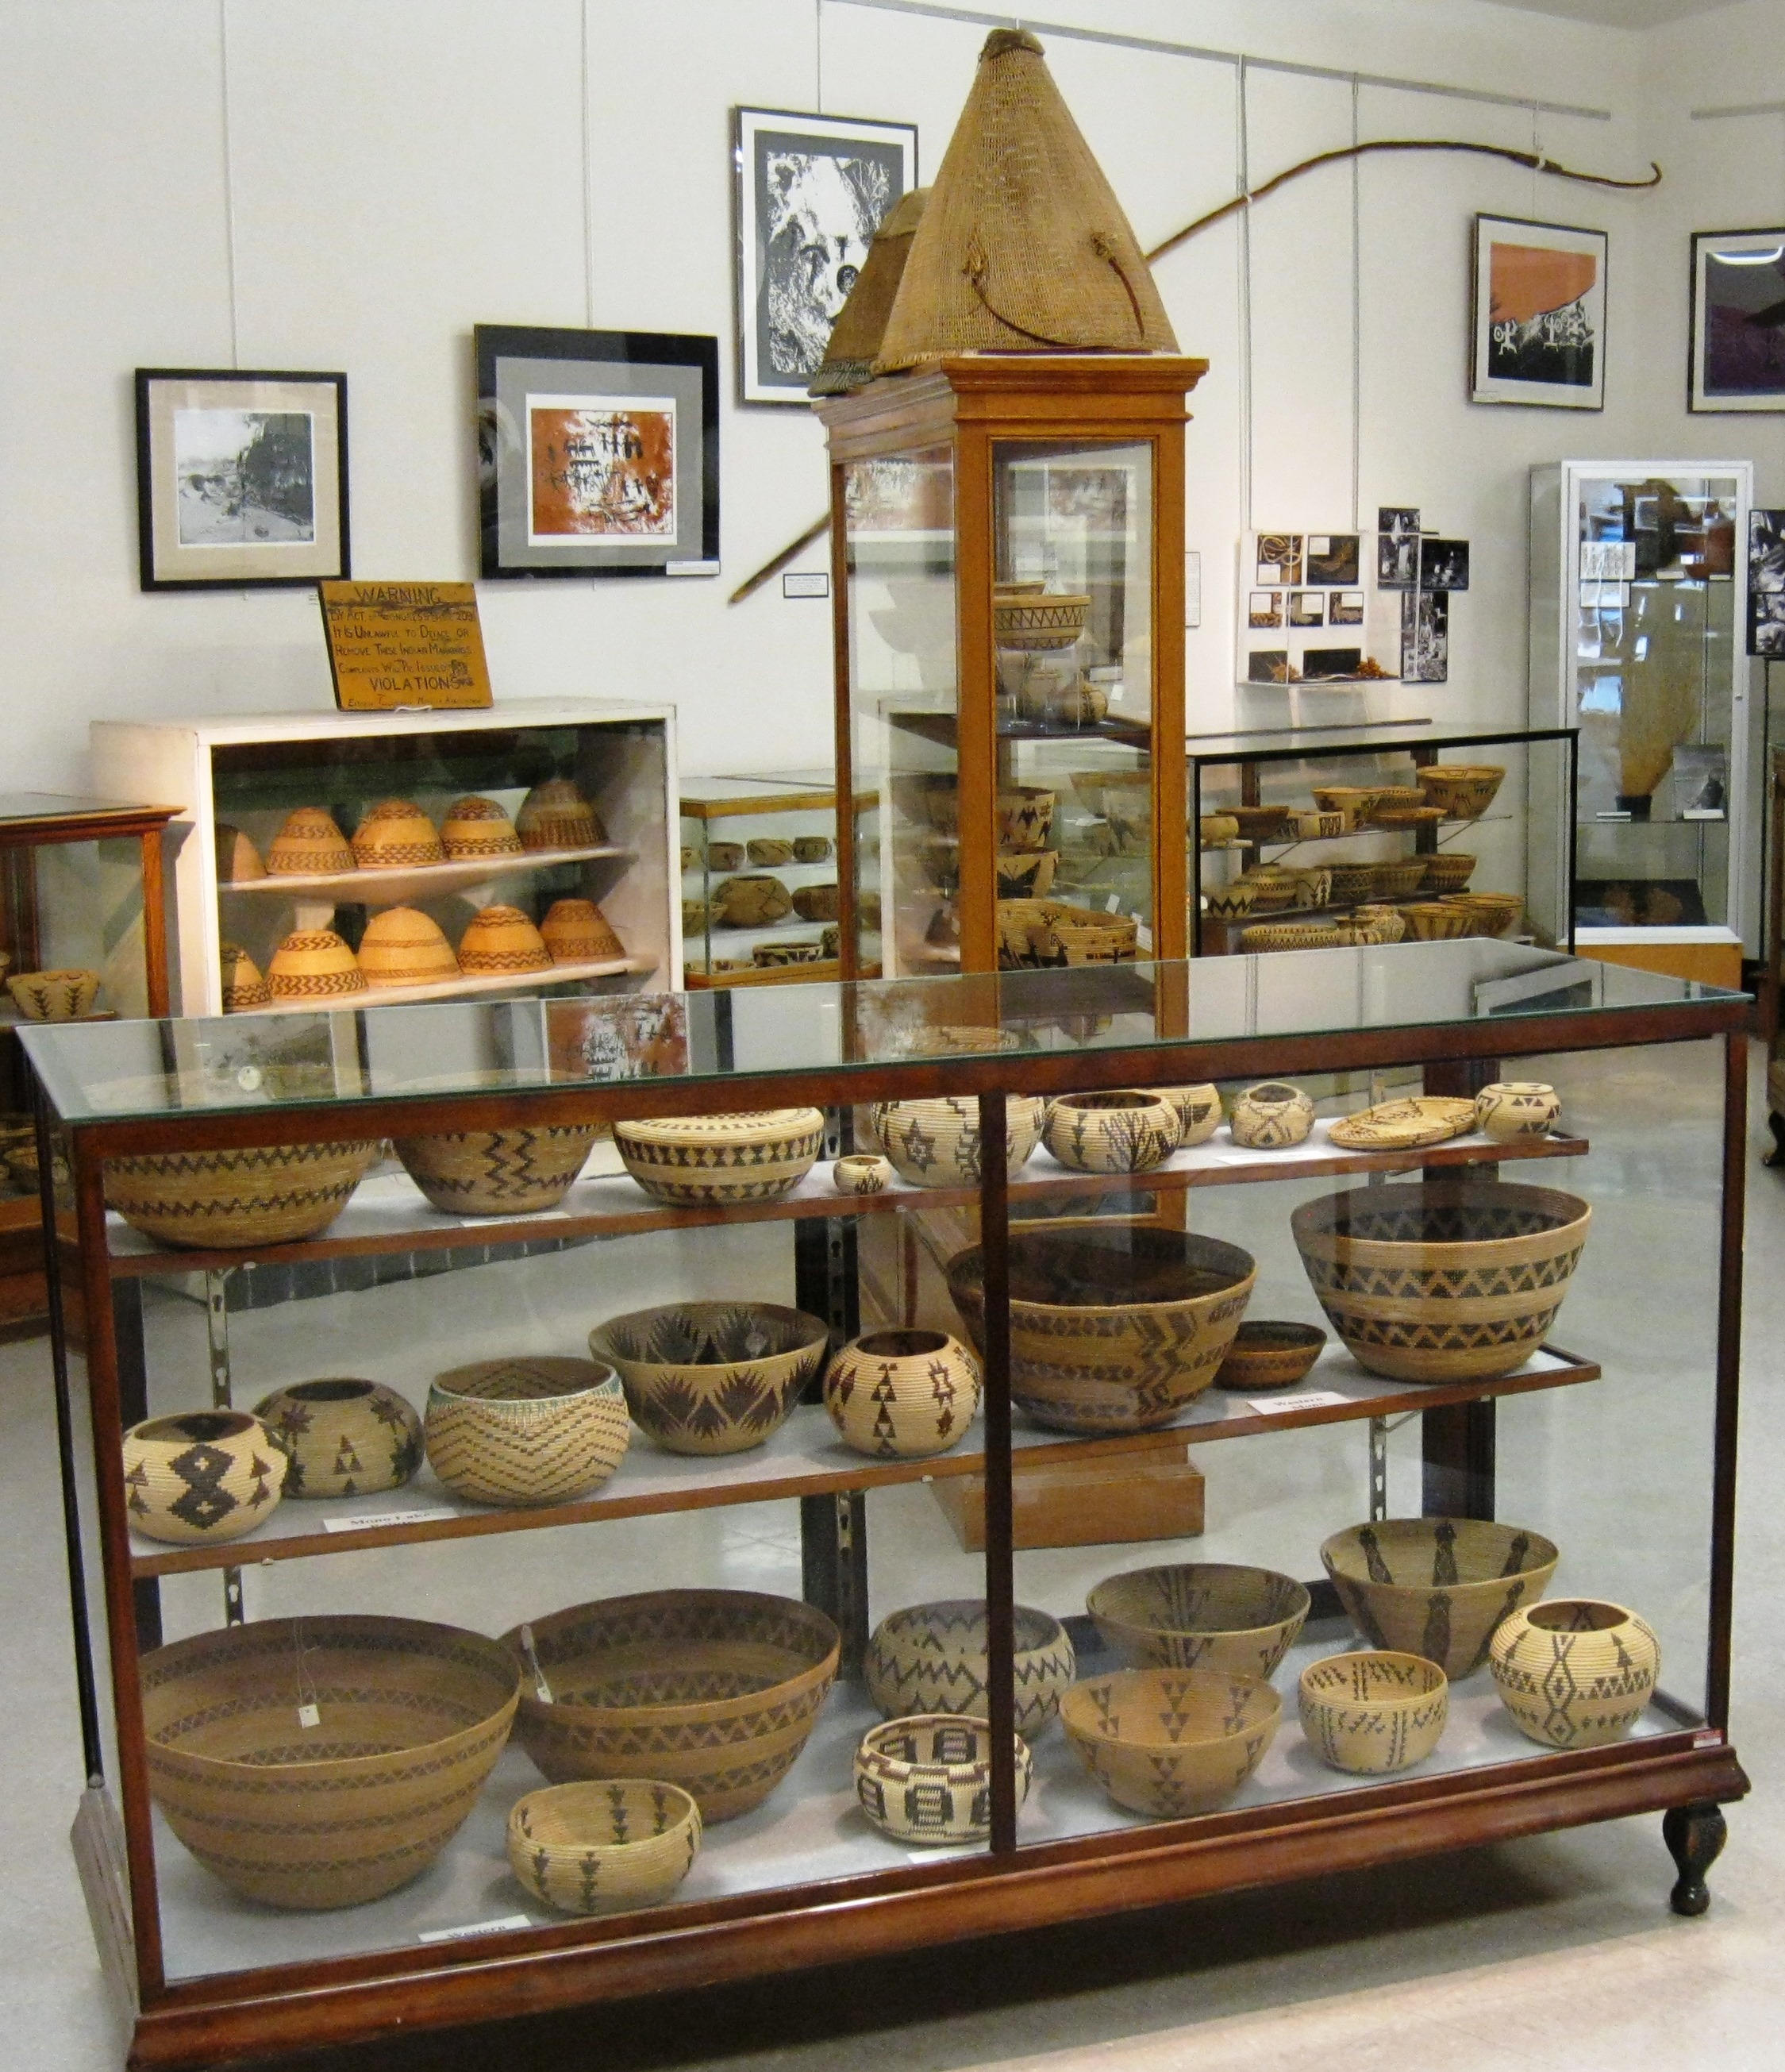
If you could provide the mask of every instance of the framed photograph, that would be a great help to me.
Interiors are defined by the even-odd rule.
[[[138,369],[135,372],[140,575],[144,590],[309,585],[350,575],[346,378],[344,373]]]
[[[1287,649],[1251,650],[1248,656],[1247,681],[1255,684],[1286,684],[1295,680]]]
[[[1412,589],[1418,580],[1420,537],[1420,512],[1417,507],[1380,507],[1378,510],[1377,585],[1380,589]]]
[[[479,326],[474,332],[478,390],[481,572],[484,578],[717,574],[719,548],[718,340],[708,336]]]
[[[1353,534],[1307,535],[1306,582],[1310,585],[1338,586],[1356,586],[1360,581],[1360,535]]]
[[[1361,626],[1364,622],[1364,594],[1360,590],[1341,591],[1332,595],[1328,605],[1327,623],[1335,626]]]
[[[1284,622],[1283,594],[1279,591],[1266,590],[1250,592],[1248,607],[1248,625],[1253,628],[1281,627]]]
[[[1464,591],[1469,588],[1469,544],[1467,541],[1442,539],[1430,536],[1421,538],[1418,586],[1426,590]]]
[[[1785,411],[1785,228],[1693,234],[1689,407],[1694,413]]]
[[[1472,401],[1598,410],[1603,408],[1607,235],[1604,232],[1478,214],[1475,220]]]
[[[1747,649],[1749,655],[1767,660],[1785,660],[1785,592],[1750,592],[1749,603],[1749,635]]]
[[[1301,665],[1303,679],[1312,681],[1327,679],[1352,679],[1356,677],[1364,660],[1361,647],[1310,648],[1303,654]]]
[[[743,107],[735,109],[734,152],[738,257],[737,304],[739,394],[741,402],[806,404],[807,384],[822,360],[832,327],[865,260],[874,232],[894,205],[918,183],[917,132],[914,124],[839,118]]]
[[[1449,633],[1449,594],[1446,592],[1410,591],[1401,596],[1401,676],[1409,682],[1446,682],[1448,678]]]
[[[1258,533],[1256,536],[1256,560],[1258,586],[1297,586],[1303,582],[1303,536],[1295,534]]]
[[[1288,624],[1294,627],[1309,627],[1325,624],[1325,600],[1323,592],[1315,590],[1302,590],[1291,592]]]

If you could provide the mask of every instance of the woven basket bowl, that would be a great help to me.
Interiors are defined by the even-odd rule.
[[[912,1186],[930,1187],[977,1186],[982,1176],[979,1104],[974,1096],[940,1097],[872,1104],[868,1117],[872,1134],[901,1178]],[[1020,1170],[1041,1141],[1048,1104],[1039,1097],[1012,1096],[1006,1104],[1006,1164],[1011,1176]]]
[[[176,1544],[213,1543],[236,1540],[270,1519],[281,1501],[287,1463],[274,1435],[255,1416],[228,1410],[205,1410],[148,1420],[123,1434],[122,1456],[127,1514],[132,1530],[158,1541]]]
[[[723,872],[731,872],[741,870],[745,861],[745,848],[741,843],[726,841],[708,841],[706,852],[706,859],[709,869]]]
[[[644,1309],[611,1319],[591,1332],[589,1345],[596,1359],[610,1363],[620,1375],[634,1419],[648,1435],[671,1453],[718,1456],[745,1451],[765,1443],[782,1425],[824,1365],[829,1348],[828,1329],[821,1320],[795,1309],[762,1302],[696,1301]]]
[[[1422,808],[1429,803],[1422,789],[1417,784],[1410,786],[1382,786],[1375,788],[1366,818],[1371,824],[1377,824],[1378,815],[1385,810],[1392,811]]]
[[[916,1712],[942,1712],[981,1720],[989,1718],[987,1610],[983,1598],[963,1598],[919,1604],[893,1612],[876,1627],[863,1658],[863,1672],[872,1700],[888,1719]],[[1049,1726],[1077,1671],[1073,1646],[1061,1621],[1045,1611],[1019,1605],[1013,1609],[1015,1726],[1019,1734],[1032,1739]]]
[[[605,832],[593,807],[572,780],[560,779],[544,781],[529,790],[515,818],[515,829],[523,847],[529,850],[591,847],[605,841]]]
[[[785,884],[774,875],[745,874],[724,878],[715,890],[712,900],[715,919],[724,925],[740,927],[765,926],[786,918],[792,910],[791,894]]]
[[[1376,863],[1372,867],[1372,896],[1377,899],[1407,898],[1418,891],[1424,877],[1425,858],[1417,856]]]
[[[458,952],[460,969],[466,975],[528,974],[549,969],[552,960],[544,941],[530,919],[517,907],[499,903],[481,909],[466,926],[462,935]]]
[[[1409,940],[1434,941],[1459,939],[1474,931],[1478,912],[1473,906],[1442,902],[1415,902],[1401,909]]]
[[[746,860],[754,868],[781,868],[790,864],[794,859],[794,844],[790,837],[756,837],[746,842]]]
[[[14,974],[6,980],[7,990],[23,1018],[34,1022],[58,1022],[82,1018],[92,1011],[102,984],[99,972],[79,968]]]
[[[1424,857],[1421,890],[1433,894],[1460,892],[1466,887],[1478,861],[1476,856],[1467,853],[1446,850]]]
[[[1259,890],[1258,886],[1244,878],[1210,890],[1204,895],[1206,911],[1212,918],[1225,922],[1242,919],[1254,911]]]
[[[190,1248],[245,1248],[294,1242],[320,1235],[339,1215],[380,1150],[377,1141],[161,1153],[107,1161],[105,1182],[107,1202],[134,1228],[165,1244]]]
[[[1488,1379],[1510,1374],[1537,1351],[1561,1306],[1588,1232],[1592,1212],[1585,1201],[1557,1190],[1454,1178],[1352,1190],[1304,1202],[1292,1213],[1291,1227],[1305,1269],[1332,1325],[1358,1363],[1373,1372],[1411,1382]]]
[[[388,1617],[319,1615],[230,1626],[152,1651],[142,1658],[142,1706],[150,1791],[176,1836],[207,1868],[244,1897],[280,1908],[327,1909],[372,1901],[408,1883],[435,1860],[466,1818],[506,1743],[516,1707],[519,1663],[499,1641],[447,1626]],[[299,1725],[298,1707],[316,1706],[316,1727]]]
[[[460,975],[458,959],[442,931],[429,916],[414,908],[396,906],[375,915],[367,923],[359,951],[359,967],[368,985],[383,988],[434,983],[451,980]]]
[[[282,940],[270,961],[267,980],[275,999],[322,1001],[365,993],[367,983],[353,952],[343,938],[331,930],[306,930],[292,932]]]
[[[380,870],[437,864],[444,861],[444,850],[432,819],[411,801],[388,799],[371,806],[359,820],[351,844],[355,864],[363,870]]]
[[[357,1377],[328,1377],[289,1383],[261,1399],[254,1412],[288,1457],[282,1494],[290,1499],[327,1498],[378,1493],[402,1486],[413,1477],[424,1457],[421,1420],[405,1398],[384,1384]]]
[[[1155,1089],[1160,1097],[1170,1102],[1179,1114],[1180,1148],[1192,1148],[1211,1140],[1224,1119],[1219,1088],[1213,1082]]]
[[[1382,793],[1381,787],[1340,786],[1312,786],[1311,795],[1318,808],[1323,811],[1339,811],[1347,813],[1354,826],[1363,821]]]
[[[1014,786],[999,791],[997,800],[999,847],[1000,853],[1024,852],[1044,849],[1052,824],[1057,796],[1053,790],[1032,786]]]
[[[1241,948],[1245,953],[1258,954],[1297,950],[1332,948],[1340,945],[1343,938],[1338,924],[1319,922],[1284,922],[1251,926],[1241,931]]]
[[[1659,1676],[1660,1651],[1657,1636],[1644,1620],[1623,1606],[1599,1600],[1559,1599],[1520,1608],[1494,1630],[1489,1650],[1489,1668],[1502,1701],[1522,1733],[1545,1746],[1571,1749],[1601,1746],[1624,1738],[1642,1715]]]
[[[1279,865],[1259,865],[1241,874],[1235,884],[1250,884],[1254,889],[1254,911],[1260,914],[1279,911],[1295,905],[1299,882],[1294,873]]]
[[[769,968],[802,964],[818,964],[823,956],[822,939],[815,937],[756,944],[752,950],[752,964],[757,968]]]
[[[1446,895],[1440,903],[1460,906],[1470,917],[1470,933],[1487,936],[1501,936],[1511,932],[1523,916],[1524,900],[1517,894],[1467,892]]]
[[[1377,866],[1373,862],[1339,862],[1330,866],[1329,896],[1336,906],[1348,906],[1369,900],[1374,894]]]
[[[1138,956],[1138,923],[1132,916],[1116,916],[1070,908],[1038,927],[1032,938],[1036,962],[1044,965],[1075,967],[1132,961]]]
[[[1369,826],[1373,828],[1398,831],[1416,831],[1425,827],[1436,827],[1446,818],[1441,808],[1427,804],[1389,804],[1377,806],[1370,816]]]
[[[1422,1657],[1385,1650],[1332,1656],[1311,1664],[1303,1672],[1299,1686],[1299,1713],[1304,1736],[1330,1767],[1355,1774],[1387,1774],[1409,1769],[1429,1757],[1438,1745],[1448,1717],[1448,1680],[1441,1667]]]
[[[812,1107],[614,1122],[613,1136],[626,1169],[652,1198],[674,1206],[708,1207],[779,1201],[806,1176],[823,1147],[823,1112]]]
[[[552,963],[559,964],[623,959],[626,953],[623,944],[595,902],[578,898],[566,898],[553,902],[540,923],[540,932]]]
[[[977,1719],[934,1712],[895,1719],[871,1729],[859,1745],[853,1766],[857,1799],[868,1821],[893,1840],[906,1844],[953,1846],[987,1840],[991,1824],[991,1743],[989,1726]],[[1015,1737],[1016,1803],[1019,1810],[1027,1799],[1032,1777],[1032,1758],[1020,1734]]]
[[[824,836],[795,837],[793,845],[795,861],[808,864],[823,863],[831,860],[834,853],[834,845],[831,838]]]
[[[1201,816],[1198,826],[1199,845],[1206,848],[1224,845],[1237,840],[1241,832],[1239,820],[1232,813],[1215,813]]]
[[[265,854],[265,872],[272,875],[323,874],[353,871],[357,866],[353,850],[331,815],[324,808],[298,808],[288,816]]]
[[[1541,1599],[1560,1557],[1555,1544],[1533,1531],[1496,1522],[1426,1518],[1385,1521],[1346,1529],[1331,1536],[1320,1548],[1321,1560],[1352,1621],[1373,1647],[1418,1655],[1436,1663],[1454,1683],[1483,1666],[1494,1631],[1522,1605]]]
[[[1393,944],[1405,939],[1407,927],[1401,910],[1391,906],[1381,906],[1365,903],[1356,907],[1351,916],[1353,927],[1365,931],[1372,940],[1381,944]]]
[[[1293,809],[1286,805],[1237,805],[1228,809],[1230,815],[1238,822],[1241,837],[1249,843],[1267,841],[1285,832]]]
[[[995,645],[1011,652],[1047,652],[1074,646],[1083,633],[1090,602],[1088,594],[1016,595],[1002,592],[993,598],[993,627]]]
[[[1037,963],[1036,941],[1040,931],[1055,915],[1068,911],[1064,902],[1043,898],[999,899],[996,902],[995,914],[1001,966],[1030,968]]]
[[[1064,1225],[1013,1235],[1009,1245],[1011,1394],[1039,1424],[1067,1431],[1112,1434],[1154,1429],[1172,1424],[1185,1405],[1211,1384],[1234,1335],[1255,1282],[1256,1262],[1241,1248],[1206,1236],[1142,1226],[1110,1230]],[[975,1246],[954,1256],[946,1270],[951,1295],[976,1346],[983,1352],[983,1255]]]
[[[1059,852],[1049,849],[999,856],[996,865],[997,897],[1001,900],[1045,899],[1053,885],[1059,862]]]
[[[506,1833],[510,1864],[518,1881],[533,1897],[556,1911],[578,1916],[597,1916],[661,1904],[680,1886],[699,1852],[703,1828],[699,1808],[691,1795],[678,1786],[638,1778],[547,1786],[525,1794],[511,1810]]]
[[[578,1176],[601,1128],[590,1124],[446,1133],[396,1139],[393,1145],[399,1159],[431,1205],[449,1215],[486,1216],[532,1214],[553,1209],[561,1202]]]
[[[1150,1567],[1108,1577],[1095,1585],[1087,1597],[1086,1608],[1108,1646],[1124,1662],[1136,1667],[1209,1670],[1267,1679],[1278,1667],[1307,1618],[1311,1600],[1305,1586],[1288,1576],[1254,1567],[1221,1563],[1187,1563]]]
[[[1259,1679],[1212,1671],[1150,1668],[1124,1671],[1076,1684],[1062,1701],[1061,1718],[1070,1744],[1089,1772],[1119,1806],[1154,1819],[1181,1818],[1213,1811],[1229,1801],[1252,1774],[1274,1738],[1281,1718],[1281,1700],[1272,1686]]]
[[[553,1698],[549,1704],[538,1698],[530,1676],[523,1679],[516,1734],[536,1765],[552,1782],[637,1776],[676,1784],[695,1798],[705,1824],[732,1819],[761,1804],[799,1757],[837,1675],[841,1638],[831,1621],[814,1606],[775,1596],[722,1589],[669,1589],[572,1607],[531,1623],[534,1655]],[[519,1628],[503,1637],[518,1666],[523,1657]]]
[[[926,1330],[883,1330],[857,1337],[837,1350],[824,1378],[824,1404],[840,1437],[852,1450],[874,1457],[921,1457],[949,1451],[966,1437],[978,1407],[983,1380],[979,1361],[970,1350],[946,1334]]]
[[[473,861],[494,857],[523,854],[523,846],[507,812],[494,800],[475,795],[460,799],[449,810],[438,831],[446,858],[454,861]]]
[[[1248,1149],[1271,1150],[1291,1148],[1305,1141],[1313,1130],[1315,1105],[1305,1092],[1287,1083],[1266,1081],[1245,1088],[1233,1101],[1229,1131],[1235,1145]]]
[[[430,1388],[424,1428],[427,1458],[438,1480],[457,1494],[475,1502],[515,1509],[569,1502],[602,1485],[618,1467],[630,1443],[630,1422],[620,1379],[609,1367],[576,1359],[530,1357],[478,1362],[437,1375]]]
[[[1250,1320],[1242,1322],[1217,1377],[1217,1385],[1227,1391],[1286,1388],[1302,1379],[1315,1365],[1327,1340],[1327,1334],[1318,1327],[1291,1322]]]
[[[835,922],[839,912],[839,888],[835,882],[795,888],[790,895],[794,912],[804,921],[816,923]]]
[[[1180,1146],[1182,1127],[1178,1108],[1163,1093],[1128,1088],[1061,1096],[1048,1105],[1044,1133],[1045,1146],[1057,1161],[1076,1171],[1098,1174],[1147,1171],[1164,1162]]]
[[[1442,807],[1448,817],[1468,820],[1478,818],[1486,811],[1497,793],[1506,774],[1504,767],[1460,765],[1422,766],[1416,773],[1422,791],[1430,803]]]

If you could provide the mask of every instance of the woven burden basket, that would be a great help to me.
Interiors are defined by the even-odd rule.
[[[446,1213],[460,1215],[519,1215],[549,1210],[559,1205],[581,1172],[599,1131],[597,1124],[521,1127],[495,1131],[458,1132],[396,1139],[394,1146],[399,1159],[431,1205]]]
[[[150,1791],[176,1836],[209,1870],[245,1897],[280,1908],[327,1909],[375,1900],[408,1882],[434,1860],[466,1819],[506,1743],[515,1710],[519,1665],[499,1642],[451,1626],[400,1618],[327,1615],[261,1620],[211,1631],[152,1651],[142,1658],[142,1704]],[[311,1708],[317,1723],[306,1725],[300,1709]]]
[[[1177,344],[1159,294],[1132,229],[1048,73],[1039,40],[1021,30],[995,30],[987,39],[970,92],[912,240],[873,368],[886,374],[951,353],[1105,350],[1127,352],[1175,352]]]
[[[834,324],[823,359],[807,388],[813,397],[843,394],[869,381],[914,235],[929,197],[928,187],[917,187],[902,195],[876,231],[860,272]]]
[[[1483,1667],[1496,1629],[1518,1608],[1541,1598],[1561,1556],[1556,1546],[1541,1535],[1517,1526],[1488,1521],[1427,1518],[1376,1522],[1332,1535],[1320,1549],[1322,1562],[1354,1625],[1374,1647],[1415,1654],[1436,1663],[1453,1682]]]
[[[191,1248],[235,1248],[288,1243],[316,1236],[336,1219],[379,1153],[377,1141],[150,1154],[108,1161],[105,1183],[106,1200],[134,1229],[167,1244]]]
[[[1241,1248],[1206,1236],[1144,1226],[1102,1230],[1065,1224],[1012,1235],[1009,1248],[1012,1396],[1038,1423],[1061,1430],[1112,1434],[1159,1429],[1172,1423],[1186,1404],[1212,1383],[1236,1333],[1256,1279],[1256,1261]],[[984,1266],[983,1248],[975,1246],[954,1256],[946,1270],[950,1293],[977,1348],[984,1350]]]
[[[1306,1202],[1291,1215],[1291,1227],[1306,1270],[1332,1326],[1358,1362],[1374,1373],[1415,1382],[1493,1378],[1512,1373],[1537,1350],[1558,1311],[1586,1237],[1592,1211],[1582,1199],[1560,1190],[1511,1184],[1451,1180],[1352,1190]]]
[[[642,1776],[678,1785],[694,1797],[707,1823],[732,1819],[762,1803],[799,1756],[835,1679],[841,1641],[834,1623],[815,1607],[777,1596],[720,1589],[667,1589],[574,1607],[531,1622],[533,1657],[552,1700],[540,1698],[530,1665],[523,1682],[516,1733],[534,1762],[552,1782]],[[503,1637],[519,1664],[523,1656],[520,1629]]]

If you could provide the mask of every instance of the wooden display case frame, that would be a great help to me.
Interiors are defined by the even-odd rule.
[[[52,1318],[88,1789],[74,1843],[108,1975],[130,2009],[132,2065],[185,2066],[676,1990],[1371,1865],[1638,1813],[1664,1811],[1679,1911],[1701,1912],[1727,1803],[1749,1788],[1728,1737],[1749,1002],[1740,995],[1684,996],[1635,1005],[1496,1011],[1494,1018],[887,1062],[265,1109],[152,1114],[66,1124],[75,1204],[54,1223]],[[1433,1515],[1493,1516],[1496,1399],[1596,1379],[1593,1359],[1550,1346],[1504,1380],[1417,1385],[1356,1375],[1341,1400],[1275,1409],[1201,1396],[1167,1432],[1089,1440],[1012,1429],[1007,1299],[1011,1207],[1027,1192],[1077,1198],[1131,1180],[1029,1168],[1008,1182],[1003,1156],[1008,1095],[1419,1067],[1430,1091],[1457,1092],[1496,1075],[1497,1059],[1720,1038],[1722,1103],[1705,1706],[1657,1701],[1675,1727],[1594,1750],[1547,1753],[1039,1844],[1018,1844],[1013,1762],[995,1765],[989,1852],[617,1916],[169,1981],[164,1973],[137,1666],[139,1640],[156,1638],[159,1575],[238,1561],[314,1556],[433,1539],[552,1529],[566,1521],[801,1497],[807,1590],[858,1642],[866,1626],[860,1491],[931,1475],[983,1477],[991,1650],[992,1747],[1012,1745],[1012,1459],[1135,1460],[1265,1430],[1422,1415],[1423,1510]],[[982,1190],[903,1190],[856,1199],[823,1194],[812,1182],[749,1215],[836,1229],[914,1204],[978,1206],[987,1260],[986,1420],[978,1448],[917,1462],[818,1458],[807,1408],[765,1448],[723,1460],[671,1462],[577,1504],[523,1514],[477,1507],[307,1539],[301,1531],[188,1551],[132,1543],[116,1434],[146,1407],[146,1377],[123,1330],[130,1288],[145,1272],[462,1244],[465,1226],[420,1203],[380,1215],[355,1206],[320,1240],[223,1254],[161,1252],[107,1222],[101,1174],[108,1157],[191,1149],[712,1112],[808,1101],[831,1108],[945,1093],[978,1100],[987,1178]],[[1410,1153],[1340,1153],[1322,1138],[1294,1157],[1182,1152],[1147,1182],[1160,1190],[1576,1157],[1586,1145],[1567,1135],[1513,1149],[1475,1138]],[[66,1293],[83,1301],[107,1656],[117,1735],[117,1775],[107,1782],[79,1533]],[[479,1244],[727,1221],[724,1211],[662,1208],[600,1178],[582,1182],[560,1215],[478,1221]],[[1181,1026],[1189,972],[1182,965],[1040,977],[1119,979],[1155,1026]],[[1556,958],[1552,968],[1590,985],[1596,967]],[[1430,944],[1396,956],[1441,956],[1463,946]],[[38,1124],[46,1149],[53,1115],[43,1100]]]
[[[997,796],[1001,775],[993,625],[995,447],[1004,442],[1086,442],[1149,445],[1151,454],[1151,682],[1146,738],[1152,782],[1152,955],[1169,960],[1185,955],[1185,857],[1173,831],[1185,826],[1184,700],[1184,399],[1207,371],[1207,360],[1174,356],[1077,355],[1052,353],[950,356],[913,374],[883,377],[853,395],[815,402],[829,439],[837,792],[843,798],[869,784],[869,772],[856,772],[845,470],[851,462],[950,448],[954,467],[956,704],[950,732],[957,755],[958,793],[960,971],[980,973],[998,968],[996,908]],[[857,869],[855,816],[841,815],[838,844],[843,977],[858,977]],[[1060,738],[1084,738],[1080,730],[1064,730]]]

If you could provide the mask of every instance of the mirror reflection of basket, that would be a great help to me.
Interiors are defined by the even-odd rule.
[[[999,855],[996,864],[997,896],[1000,900],[1044,899],[1052,888],[1059,862],[1058,852],[1047,849]]]
[[[1095,726],[1106,717],[1109,702],[1108,691],[1079,678],[1061,684],[1044,676],[1025,675],[1016,692],[1017,711],[1020,717],[1036,723],[1068,726]]]
[[[1083,635],[1090,602],[1088,594],[1019,594],[1000,586],[994,590],[993,607],[994,643],[1003,650],[1023,652],[1048,651],[1073,647]]]

